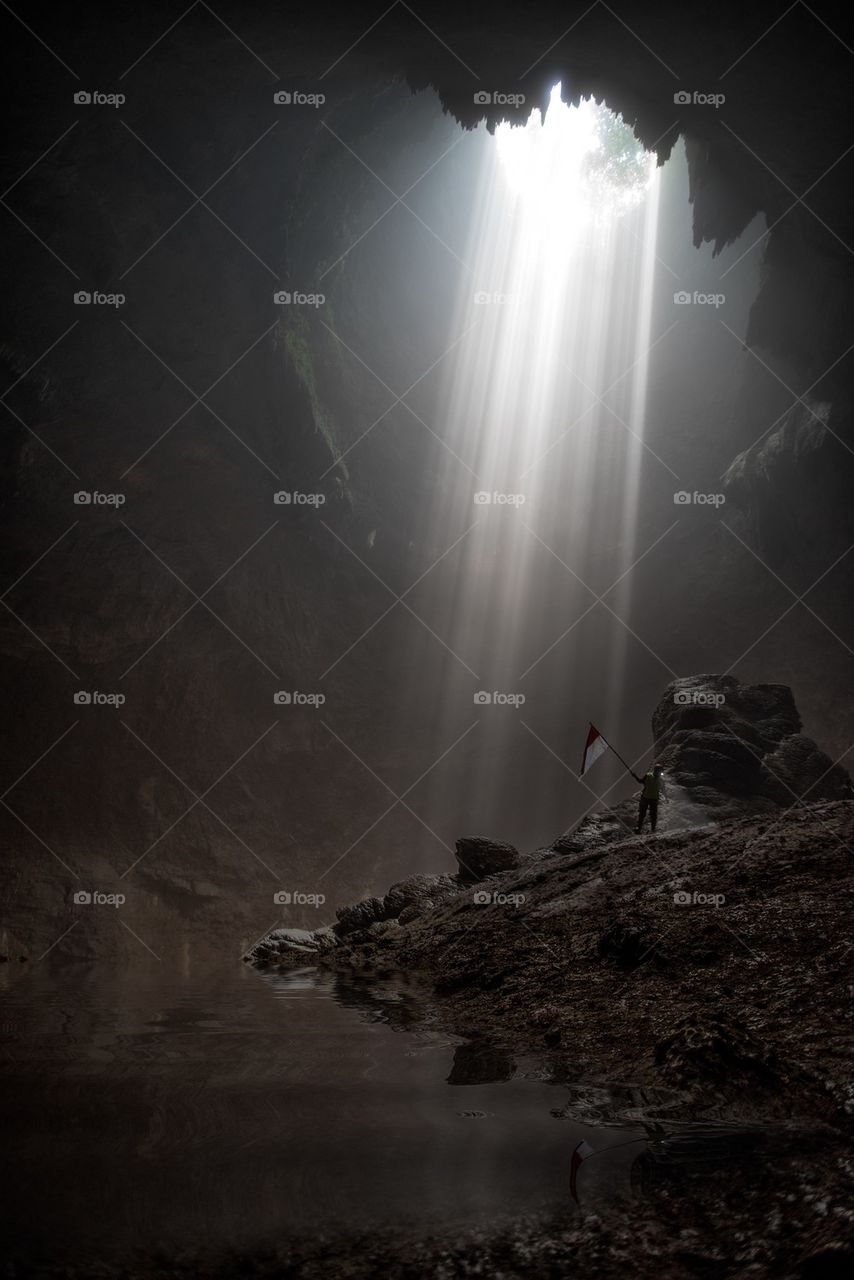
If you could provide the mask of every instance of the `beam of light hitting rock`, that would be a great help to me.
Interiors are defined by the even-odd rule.
[[[525,126],[500,125],[487,144],[466,259],[475,273],[462,279],[453,333],[460,333],[477,322],[448,360],[443,438],[480,478],[480,486],[448,455],[442,459],[422,545],[437,552],[476,518],[479,523],[425,584],[432,626],[481,677],[481,691],[525,695],[527,707],[548,736],[549,715],[557,726],[570,724],[573,708],[586,726],[590,697],[613,724],[626,658],[626,632],[600,605],[540,662],[541,654],[595,599],[561,564],[562,559],[598,591],[604,591],[638,555],[635,539],[637,492],[642,456],[658,207],[658,176],[654,163],[622,121],[590,100],[567,107],[556,85],[544,117],[535,110]],[[514,705],[473,705],[474,692],[462,668],[453,661],[429,686],[442,690],[432,710],[437,740],[452,740],[467,715],[480,714],[482,723],[464,758],[432,777],[431,807],[436,823],[470,821],[473,831],[526,832],[509,818],[516,796],[518,814],[536,804],[539,788],[554,787],[554,771],[523,727]],[[619,610],[629,606],[631,574],[608,601]],[[424,651],[423,662],[432,672],[437,656]]]

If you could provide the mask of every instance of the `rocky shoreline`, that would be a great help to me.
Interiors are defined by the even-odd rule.
[[[591,854],[536,853],[520,868],[485,878],[472,887],[443,877],[432,887],[425,876],[396,887],[386,898],[406,901],[410,919],[361,919],[382,910],[383,898],[342,909],[341,935],[332,928],[310,934],[288,930],[271,933],[252,955],[256,965],[320,965],[372,974],[417,973],[433,984],[442,1020],[450,1030],[561,1054],[575,1079],[608,1080],[695,1090],[715,1103],[766,1117],[791,1116],[794,1105],[806,1116],[836,1122],[854,1114],[854,1093],[846,1070],[852,1044],[849,983],[854,975],[854,952],[850,940],[850,848],[854,842],[854,801],[831,801],[791,810],[777,819],[732,819],[654,838],[629,836]]]
[[[636,835],[634,800],[590,815],[550,847],[523,854],[507,844],[472,836],[456,841],[457,873],[409,877],[380,895],[338,909],[336,923],[311,931],[284,928],[271,930],[245,958],[256,967],[316,965],[373,975],[415,974],[430,984],[448,1028],[557,1054],[574,1078],[658,1085],[704,1093],[717,1105],[753,1109],[765,1118],[798,1110],[830,1121],[854,1114],[854,1091],[847,1081],[849,988],[854,948],[849,941],[851,856],[854,845],[854,795],[846,772],[803,735],[791,691],[782,686],[741,684],[732,677],[696,676],[668,685],[653,718],[653,733],[669,785],[658,833]]]
[[[852,1081],[854,950],[850,937],[854,802],[847,774],[803,735],[791,692],[781,686],[744,686],[730,677],[698,676],[669,685],[653,718],[653,734],[671,786],[671,799],[656,836],[633,834],[634,802],[591,816],[548,848],[522,854],[508,845],[476,838],[458,841],[456,874],[411,877],[380,896],[338,910],[335,924],[316,931],[274,930],[246,958],[258,967],[317,965],[370,975],[415,974],[432,986],[440,1025],[453,1034],[547,1055],[554,1078],[574,1084],[581,1112],[594,1090],[605,1103],[606,1122],[618,1120],[620,1089],[668,1090],[678,1103],[648,1117],[668,1131],[689,1120],[750,1126],[768,1138],[760,1158],[687,1173],[606,1214],[516,1228],[493,1238],[435,1242],[414,1271],[414,1245],[390,1247],[382,1268],[395,1275],[564,1275],[583,1254],[589,1274],[826,1276],[849,1269],[854,1255],[854,1166],[849,1157],[854,1098]],[[308,1257],[290,1275],[315,1275]]]

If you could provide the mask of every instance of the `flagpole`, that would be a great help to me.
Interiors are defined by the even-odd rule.
[[[634,773],[631,767],[620,754],[612,745],[608,739],[599,731],[600,735],[614,754],[623,765],[626,770],[634,777]],[[589,723],[591,728],[594,727],[590,721]]]

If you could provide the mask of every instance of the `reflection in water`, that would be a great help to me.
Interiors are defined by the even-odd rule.
[[[730,1126],[711,1126],[698,1124],[684,1127],[677,1132],[666,1134],[662,1132],[641,1149],[631,1168],[630,1179],[632,1189],[639,1194],[650,1194],[663,1186],[676,1184],[684,1190],[686,1180],[702,1174],[710,1167],[743,1167],[767,1141],[767,1136],[758,1130],[746,1128],[741,1129]]]
[[[769,1135],[756,1128],[681,1122],[676,1131],[669,1132],[657,1122],[644,1122],[645,1135],[620,1142],[597,1150],[584,1138],[575,1146],[570,1163],[570,1195],[576,1204],[585,1204],[590,1200],[591,1161],[603,1154],[611,1165],[617,1153],[631,1147],[635,1153],[629,1172],[629,1183],[633,1194],[649,1196],[669,1187],[685,1197],[692,1182],[700,1181],[712,1170],[724,1169],[735,1177],[743,1174],[749,1158],[769,1142]],[[582,1196],[582,1168],[584,1172],[584,1192]]]
[[[253,1248],[314,1232],[397,1225],[427,1229],[467,1225],[568,1206],[571,1151],[581,1138],[615,1150],[613,1163],[605,1155],[595,1182],[604,1196],[626,1186],[635,1148],[618,1152],[617,1144],[642,1132],[637,1125],[599,1129],[551,1114],[567,1095],[542,1079],[541,1063],[513,1061],[500,1047],[450,1041],[435,1030],[417,989],[402,981],[372,982],[305,970],[262,978],[244,966],[195,973],[43,966],[9,992],[2,1043],[7,1167],[15,1171],[6,1200],[13,1256],[113,1256],[140,1249]]]
[[[494,1046],[471,1042],[460,1045],[455,1049],[453,1064],[447,1083],[451,1085],[471,1085],[497,1083],[511,1079],[515,1070],[515,1063],[507,1052]]]

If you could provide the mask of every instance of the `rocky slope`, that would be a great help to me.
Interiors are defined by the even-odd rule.
[[[615,904],[626,898],[614,888],[625,881],[625,892],[655,900],[659,876],[672,893],[681,893],[692,877],[707,875],[712,896],[725,895],[730,860],[743,848],[736,885],[748,883],[747,865],[762,857],[762,848],[778,848],[786,830],[798,831],[808,811],[811,823],[832,832],[834,823],[844,823],[854,795],[847,772],[804,734],[791,690],[781,685],[743,685],[733,676],[700,675],[681,678],[667,687],[653,715],[652,730],[657,756],[664,766],[667,785],[657,835],[635,836],[636,810],[634,799],[588,814],[573,830],[558,837],[551,846],[523,855],[511,845],[475,836],[457,840],[457,873],[434,876],[415,875],[392,886],[387,892],[338,909],[336,922],[314,931],[276,928],[254,945],[247,958],[258,965],[319,962],[388,966],[393,959],[402,968],[433,967],[447,958],[443,944],[452,937],[457,946],[461,913],[482,922],[484,899],[515,910],[505,918],[521,922],[531,911],[536,919],[554,916],[554,903],[585,913],[595,929],[602,919],[592,913],[591,886],[608,879],[607,900]],[[585,923],[573,920],[574,936]],[[570,905],[566,895],[578,895]]]
[[[849,1066],[854,1043],[849,1000],[854,974],[850,929],[854,805],[848,776],[804,736],[789,689],[697,676],[671,684],[655,712],[654,729],[673,793],[667,820],[656,836],[633,834],[628,806],[590,817],[549,848],[526,854],[486,840],[460,840],[456,876],[413,877],[380,896],[340,910],[335,924],[310,934],[276,929],[246,957],[257,966],[321,964],[376,973],[417,972],[433,983],[436,1017],[450,1031],[493,1046],[536,1048],[573,1090],[568,1116],[623,1121],[644,1097],[646,1118],[671,1135],[687,1122],[730,1125],[762,1136],[761,1162],[748,1155],[654,1178],[641,1199],[579,1222],[523,1224],[488,1238],[432,1241],[420,1247],[398,1241],[340,1244],[323,1255],[327,1267],[379,1257],[396,1275],[470,1276],[476,1266],[508,1275],[562,1275],[581,1254],[595,1274],[685,1275],[837,1275],[852,1259],[850,1132],[854,1105]],[[309,1249],[294,1274],[311,1276],[321,1260]],[[715,706],[694,700],[699,690],[727,698]]]
[[[849,984],[854,976],[850,940],[850,864],[854,825],[854,801],[839,799],[783,809],[774,817],[733,818],[653,837],[626,836],[574,854],[547,850],[519,859],[519,866],[466,886],[447,877],[396,886],[389,894],[341,910],[336,925],[313,933],[276,929],[248,957],[256,964],[352,966],[367,972],[412,971],[430,976],[447,1024],[461,1034],[475,1033],[557,1050],[580,1079],[668,1084],[755,1114],[786,1116],[794,1107],[829,1120],[854,1109],[846,1062],[852,1048]],[[389,901],[407,902],[399,917],[388,917]]]

